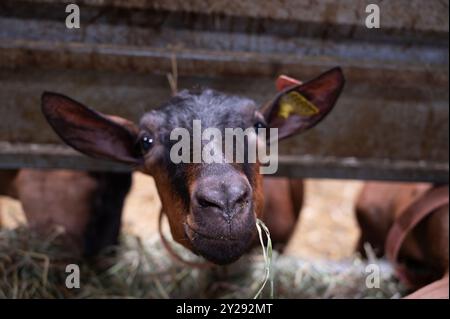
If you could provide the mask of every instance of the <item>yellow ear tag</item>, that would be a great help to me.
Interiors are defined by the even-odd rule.
[[[281,98],[280,102],[280,106],[278,116],[285,118],[288,118],[292,113],[297,114],[301,116],[311,116],[319,113],[320,110],[303,96],[299,93],[295,91],[292,91]]]

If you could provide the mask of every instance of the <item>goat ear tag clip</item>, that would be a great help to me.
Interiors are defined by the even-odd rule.
[[[286,119],[292,114],[297,114],[301,116],[307,116],[307,117],[315,115],[319,113],[319,109],[302,95],[295,91],[293,91],[283,96],[280,100],[280,105],[279,109],[278,116],[282,117]]]

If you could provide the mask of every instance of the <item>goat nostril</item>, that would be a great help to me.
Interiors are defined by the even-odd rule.
[[[222,205],[218,202],[214,200],[203,197],[198,197],[198,195],[196,199],[198,205],[203,208],[207,208],[209,207],[216,208],[220,210],[222,210]]]
[[[230,200],[230,208],[232,208],[234,210],[239,210],[244,208],[248,205],[250,200],[249,197],[249,190],[247,189],[243,189],[236,193],[236,196]]]

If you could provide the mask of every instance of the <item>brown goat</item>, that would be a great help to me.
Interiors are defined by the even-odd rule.
[[[108,246],[117,244],[117,239],[119,234],[123,204],[131,185],[131,173],[111,173],[87,172],[67,170],[46,170],[22,169],[16,170],[0,171],[0,194],[9,196],[20,201],[24,211],[29,227],[44,233],[51,230],[56,226],[61,226],[68,244],[79,253],[89,256],[94,256],[102,249]]]
[[[356,208],[356,217],[361,230],[361,235],[358,245],[357,250],[364,255],[364,243],[370,243],[378,256],[384,256],[386,247],[392,246],[392,235],[390,235],[393,226],[399,219],[410,211],[412,205],[416,205],[419,201],[426,203],[434,200],[429,194],[435,189],[432,184],[418,183],[400,183],[370,182],[365,184],[357,201]],[[413,290],[417,289],[448,275],[449,263],[449,221],[448,188],[447,189],[447,203],[433,210],[411,230],[407,234],[394,261],[398,267],[400,277],[407,286]],[[427,297],[427,295],[418,294],[417,296]]]
[[[264,218],[264,193],[262,176],[259,172],[260,162],[252,163],[247,159],[242,163],[233,162],[221,163],[174,163],[169,156],[175,142],[169,137],[175,128],[186,128],[192,137],[194,120],[201,120],[204,127],[214,127],[223,132],[226,128],[252,129],[247,139],[256,139],[259,144],[269,143],[269,137],[266,142],[257,135],[258,130],[268,127],[278,129],[278,139],[283,139],[311,128],[323,119],[333,107],[344,85],[344,79],[340,69],[336,68],[304,84],[289,87],[281,92],[260,111],[252,100],[206,90],[199,92],[182,91],[158,109],[147,113],[142,117],[139,126],[125,120],[121,122],[96,112],[69,98],[55,93],[44,93],[42,100],[43,111],[51,126],[67,144],[90,156],[113,160],[128,164],[132,167],[154,177],[163,208],[168,217],[172,236],[176,241],[192,251],[217,264],[227,264],[236,260],[250,248],[256,237],[255,218]],[[292,225],[276,223],[267,220],[268,224],[281,225],[276,227],[291,229]],[[201,146],[208,145],[207,141],[201,140]]]

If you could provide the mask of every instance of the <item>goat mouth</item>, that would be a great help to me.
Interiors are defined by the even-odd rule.
[[[192,225],[185,223],[184,227],[186,239],[192,244],[191,248],[192,252],[203,257],[213,263],[220,265],[230,264],[238,259],[250,248],[253,238],[253,232],[246,232],[239,235],[239,239],[234,236],[221,236],[205,234]]]
[[[187,237],[191,240],[198,238],[209,240],[225,242],[229,241],[234,242],[239,240],[238,238],[231,236],[217,236],[206,234],[199,230],[195,227],[192,226],[188,223],[184,223],[184,229]]]

